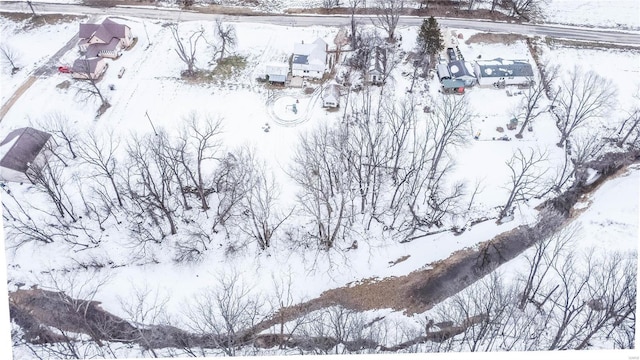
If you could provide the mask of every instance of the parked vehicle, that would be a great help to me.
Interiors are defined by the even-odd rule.
[[[125,71],[125,67],[121,67],[121,69],[119,71],[117,76],[119,77],[117,78],[122,78],[123,75]]]
[[[62,73],[71,73],[71,71],[68,66],[59,66],[58,69],[59,72]]]
[[[454,49],[452,48],[447,48],[447,54],[449,58],[450,61],[456,61],[457,59],[456,53]]]

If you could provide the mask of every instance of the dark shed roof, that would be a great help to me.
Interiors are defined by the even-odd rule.
[[[48,133],[28,127],[13,130],[0,144],[0,147],[7,145],[13,141],[13,144],[0,161],[0,166],[24,173],[28,168],[28,164],[33,162],[36,157],[42,150],[51,137]]]

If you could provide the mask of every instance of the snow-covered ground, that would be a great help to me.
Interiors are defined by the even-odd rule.
[[[3,65],[0,69],[0,103],[4,104],[31,72],[42,65],[77,33],[77,23],[62,22],[58,24],[49,24],[41,26],[33,26],[30,20],[25,20],[19,23],[4,21],[0,22],[1,43],[16,52],[15,63],[21,69],[12,76],[10,67]]]
[[[551,0],[548,5],[543,8],[544,16],[546,22],[580,26],[613,28],[624,30],[640,30],[640,2],[633,0]]]
[[[102,134],[112,130],[121,141],[121,157],[130,134],[152,133],[150,119],[158,130],[176,133],[189,113],[208,114],[222,119],[224,146],[230,149],[245,145],[254,148],[280,182],[283,208],[294,203],[296,187],[286,174],[299,135],[324,123],[334,124],[340,121],[343,112],[326,112],[317,99],[318,93],[306,94],[301,90],[268,90],[255,81],[265,63],[284,58],[298,41],[310,42],[321,36],[331,45],[338,28],[292,28],[244,23],[235,25],[239,43],[234,52],[247,58],[247,69],[218,83],[189,84],[179,78],[183,67],[173,49],[172,35],[165,23],[128,18],[115,20],[127,23],[138,37],[137,45],[117,60],[111,61],[106,75],[99,83],[112,105],[98,120],[94,119],[98,104],[79,102],[74,86],[62,90],[55,86],[70,78],[65,73],[39,79],[12,108],[0,124],[0,139],[13,129],[34,123],[52,113],[62,113],[82,132]],[[275,243],[272,251],[260,252],[253,246],[240,249],[236,255],[225,256],[223,246],[216,244],[200,263],[192,264],[173,264],[169,248],[150,246],[147,256],[160,262],[140,261],[120,229],[107,229],[103,246],[73,253],[66,244],[28,244],[8,252],[10,290],[14,290],[16,281],[51,288],[57,280],[60,286],[77,289],[76,297],[95,296],[107,311],[126,317],[119,300],[132,297],[136,289],[157,289],[161,296],[170,294],[169,312],[179,318],[186,303],[195,295],[211,286],[220,275],[234,269],[255,293],[268,294],[273,291],[273,280],[291,279],[294,303],[315,297],[325,290],[363,279],[403,275],[531,220],[535,203],[521,205],[514,222],[499,226],[488,221],[459,236],[445,233],[401,245],[376,238],[361,244],[357,251],[327,254],[293,248],[283,240]],[[475,114],[466,145],[455,152],[456,166],[451,180],[465,181],[470,187],[479,181],[483,190],[476,198],[478,211],[486,211],[502,204],[506,196],[507,169],[505,163],[516,150],[533,148],[549,152],[549,167],[557,163],[561,153],[555,145],[558,133],[549,114],[543,114],[523,140],[493,141],[498,126],[505,127],[522,96],[508,96],[505,90],[473,88],[466,96]],[[583,64],[610,78],[617,84],[623,108],[632,101],[630,96],[638,82],[637,53],[553,48],[547,55],[566,65]],[[595,236],[604,223],[619,226],[625,250],[633,235],[633,215],[638,213],[637,202],[624,203],[626,218],[614,217],[613,201],[596,208],[600,198],[629,198],[618,192],[623,188],[630,191],[639,174],[637,170],[610,187],[600,189],[591,207],[581,218],[586,235],[592,235],[593,242],[606,241]],[[54,25],[25,33],[18,31],[20,25],[0,18],[3,33],[15,33],[15,43],[33,68],[69,39],[77,29],[77,23]],[[533,60],[524,42],[507,45],[461,44],[460,49],[467,59],[500,57]],[[404,63],[393,73],[394,96],[403,98],[412,81],[401,73],[411,69]],[[10,78],[3,72],[1,96],[3,102],[27,76],[29,67]],[[8,184],[12,191],[45,202],[45,198],[28,185]],[[181,34],[203,27],[211,38],[213,27],[212,23],[195,22],[180,24]],[[411,51],[417,28],[402,28],[402,50]],[[201,42],[197,66],[209,70],[212,52]],[[94,262],[98,264],[114,263],[115,269],[77,270],[78,263]],[[104,282],[96,294],[83,293],[77,286],[87,282],[93,285]],[[79,54],[74,48],[62,57],[61,63],[70,64]],[[426,105],[427,90],[416,91],[419,104]],[[273,115],[297,125],[280,126]],[[406,255],[412,256],[393,267],[388,264]],[[437,80],[432,80],[429,93],[437,94]],[[26,43],[47,44],[37,48],[20,45]],[[121,79],[116,76],[121,67],[127,69]],[[298,113],[292,113],[290,105],[296,103]],[[462,31],[465,40],[473,31]],[[597,216],[606,213],[612,221]],[[74,268],[69,276],[62,270]],[[479,131],[479,141],[471,139]]]

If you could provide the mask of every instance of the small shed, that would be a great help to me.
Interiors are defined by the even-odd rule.
[[[11,131],[7,136],[0,144],[0,179],[5,181],[22,182],[29,181],[29,172],[34,166],[41,166],[45,164],[47,160],[47,151],[48,146],[53,140],[50,134],[30,127],[26,127]]]
[[[445,93],[452,93],[463,94],[465,90],[465,85],[464,81],[460,80],[452,79],[444,79],[446,80],[442,80],[442,91]]]
[[[340,103],[340,89],[339,85],[335,84],[329,84],[324,90],[322,95],[323,103],[323,107],[327,107],[334,108],[339,107]]]
[[[276,83],[285,83],[289,72],[289,68],[288,64],[284,63],[270,63],[266,65],[265,74],[269,82]]]
[[[448,64],[437,64],[436,69],[439,81],[442,81],[446,79],[451,79],[451,74],[447,65]]]

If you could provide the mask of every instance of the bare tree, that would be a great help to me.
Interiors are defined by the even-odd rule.
[[[151,218],[151,222],[159,229],[162,238],[166,237],[159,219],[165,219],[169,224],[169,232],[172,236],[177,233],[177,226],[174,212],[177,208],[173,200],[175,181],[175,174],[170,164],[163,155],[163,150],[169,140],[163,131],[156,137],[133,138],[128,142],[127,149],[129,161],[124,178],[126,182],[128,196],[138,208],[138,215],[144,219]],[[138,231],[146,227],[141,225]]]
[[[185,125],[174,149],[174,153],[177,161],[184,169],[184,175],[187,175],[186,179],[181,181],[185,184],[190,184],[193,188],[192,192],[196,193],[200,199],[202,210],[208,210],[209,208],[207,197],[212,191],[213,185],[210,179],[211,173],[205,170],[213,168],[212,161],[219,160],[219,153],[222,145],[219,136],[222,132],[222,119],[216,119],[210,116],[201,117],[196,112],[191,112],[186,119]],[[185,190],[183,187],[183,194]]]
[[[438,99],[431,117],[429,124],[433,129],[431,133],[434,137],[434,150],[429,173],[430,178],[434,178],[442,160],[446,152],[453,147],[462,145],[466,142],[467,136],[470,131],[471,118],[473,114],[465,97],[455,97],[444,95]]]
[[[542,179],[547,171],[540,168],[542,164],[546,161],[546,153],[541,152],[530,149],[527,155],[521,149],[517,149],[510,160],[505,163],[510,171],[509,194],[508,198],[499,215],[501,220],[504,219],[511,213],[513,204],[518,201],[526,201],[530,198],[536,196],[540,191],[542,184]]]
[[[241,226],[248,233],[255,238],[260,248],[264,250],[271,246],[271,240],[274,234],[283,223],[292,215],[295,208],[290,210],[288,214],[284,215],[278,213],[276,206],[279,195],[279,189],[272,174],[267,174],[263,166],[256,170],[255,178],[250,185],[246,195],[243,200],[243,214],[248,217],[249,227]]]
[[[554,83],[558,76],[559,68],[558,66],[543,65],[541,71],[546,75],[537,82],[532,79],[527,79],[530,85],[524,93],[524,96],[521,103],[519,116],[522,120],[522,124],[520,129],[516,136],[517,138],[521,138],[524,131],[538,116],[545,112],[540,103],[544,97],[547,89]]]
[[[213,222],[212,228],[214,232],[217,232],[217,225],[225,226],[228,221],[234,217],[238,217],[242,210],[242,203],[251,189],[253,179],[255,179],[256,164],[255,153],[250,149],[246,147],[242,147],[234,152],[228,152],[226,156],[221,159],[220,164],[213,175],[214,185],[213,189],[218,201],[216,209],[216,215]]]
[[[554,114],[556,117],[556,125],[562,135],[557,145],[560,147],[564,147],[568,138],[576,129],[585,125],[589,120],[603,116],[608,113],[614,105],[616,100],[616,92],[614,84],[609,80],[602,77],[592,71],[585,72],[576,66],[569,74],[569,79],[562,83],[557,98],[557,105],[554,109]]]
[[[356,51],[357,47],[357,23],[355,17],[356,12],[357,14],[357,9],[361,4],[363,0],[349,0],[350,25],[351,31],[351,37],[350,35],[351,43],[351,49]]]
[[[570,184],[570,180],[575,178],[577,174],[584,170],[584,165],[588,162],[598,157],[601,153],[603,148],[606,144],[603,140],[601,134],[597,132],[589,132],[579,136],[575,135],[571,137],[567,143],[570,144],[564,152],[563,162],[558,168],[550,186],[547,191],[541,195],[543,196],[552,191],[558,194],[565,188],[567,184]]]
[[[69,153],[74,160],[77,156],[76,152],[74,149],[74,145],[78,142],[79,134],[78,130],[72,126],[70,119],[65,115],[59,112],[55,112],[46,115],[42,118],[36,120],[35,124],[44,131],[53,135],[60,141],[64,143],[69,151]]]
[[[400,16],[404,9],[404,0],[379,0],[377,5],[377,18],[374,24],[386,32],[388,41],[392,42],[395,38],[395,31],[399,21]]]
[[[518,306],[522,311],[528,303],[533,303],[540,310],[544,305],[543,300],[535,300],[540,291],[548,281],[548,274],[553,266],[563,257],[570,248],[576,234],[577,228],[573,227],[564,229],[549,236],[538,239],[534,245],[534,253],[531,255],[525,255],[528,265],[528,273],[523,281],[524,286],[521,292]],[[556,219],[556,216],[551,217]]]
[[[339,7],[341,4],[341,0],[323,0],[322,4],[324,8],[329,9],[336,8],[334,7]]]
[[[631,146],[635,147],[639,146],[638,139],[640,139],[640,127],[637,125],[640,125],[640,105],[638,105],[640,102],[640,87],[639,87],[633,97],[635,102],[635,103],[630,111],[628,111],[628,116],[622,123],[617,133],[618,137],[623,136],[618,141],[616,146],[621,147],[630,139],[631,135],[635,133],[635,138],[630,142]]]
[[[204,37],[204,29],[193,31],[189,33],[187,40],[184,40],[179,33],[178,24],[169,26],[176,45],[175,51],[179,57],[188,68],[182,74],[186,76],[193,76],[195,73],[195,68],[197,47],[198,41]]]
[[[64,178],[64,165],[52,159],[50,159],[40,164],[30,164],[26,174],[30,181],[36,185],[47,194],[56,207],[61,217],[69,216],[72,222],[78,220],[72,203],[65,187],[66,182]]]
[[[252,335],[248,330],[258,322],[264,303],[257,294],[252,294],[249,287],[243,283],[238,274],[232,274],[219,277],[215,287],[208,289],[198,296],[192,304],[187,307],[186,315],[191,322],[191,328],[195,331],[206,336],[218,347],[222,349],[227,356],[235,356],[237,348],[250,343]]]
[[[99,138],[95,132],[90,132],[82,137],[78,149],[78,155],[86,162],[98,170],[98,175],[106,177],[109,181],[116,196],[119,207],[123,206],[122,198],[115,179],[118,174],[116,156],[116,152],[120,144],[119,140],[114,134],[113,130],[105,131],[105,137]]]
[[[327,250],[332,248],[341,235],[346,229],[346,220],[351,215],[348,206],[351,196],[350,192],[352,181],[346,162],[348,154],[346,134],[340,129],[333,129],[324,124],[311,132],[301,136],[295,153],[290,175],[296,183],[300,185],[298,196],[299,203],[303,212],[312,217],[315,229],[312,236],[317,239],[320,247]]]
[[[215,34],[221,43],[219,51],[220,55],[217,61],[221,61],[224,57],[228,49],[236,46],[237,42],[237,38],[234,25],[225,25],[219,17],[215,22]]]
[[[502,3],[503,6],[511,11],[511,16],[517,16],[527,21],[535,20],[537,17],[541,16],[542,10],[546,4],[547,0],[503,0]],[[492,4],[492,11],[496,6]]]
[[[100,101],[102,111],[110,107],[108,100],[103,94],[101,89],[98,85],[98,81],[97,74],[94,73],[96,64],[94,64],[92,69],[93,60],[85,58],[81,60],[79,67],[75,71],[82,74],[85,81],[79,83],[77,87],[77,94],[81,99],[83,101],[87,101],[94,98],[98,98]]]
[[[18,72],[20,68],[17,63],[19,62],[19,54],[13,47],[6,43],[0,43],[0,54],[2,57],[2,61],[10,66],[11,70],[11,74],[13,75]]]

